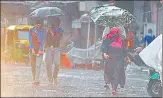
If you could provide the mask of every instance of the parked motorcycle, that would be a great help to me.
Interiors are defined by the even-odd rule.
[[[139,53],[140,58],[144,61],[144,63],[150,67],[149,72],[149,81],[147,85],[147,91],[150,96],[155,97],[162,97],[162,34],[160,34],[156,39],[151,42],[148,46]]]
[[[162,87],[160,77],[159,71],[158,73],[154,68],[151,67],[149,70],[149,81],[147,85],[147,91],[150,96],[155,97],[161,97],[162,95]]]

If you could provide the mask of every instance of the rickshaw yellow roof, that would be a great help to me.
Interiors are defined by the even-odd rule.
[[[7,26],[7,30],[12,30],[23,29],[21,30],[25,29],[29,29],[33,27],[34,26],[26,25],[12,25],[8,27]]]
[[[7,26],[7,30],[15,30],[16,26],[17,25],[12,25],[8,27]]]

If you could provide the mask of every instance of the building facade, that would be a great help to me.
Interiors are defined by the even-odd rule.
[[[9,26],[9,25],[22,24],[28,24],[27,19],[27,18],[30,13],[30,7],[24,4],[26,3],[23,1],[19,1],[21,2],[17,1],[16,2],[14,1],[2,1],[1,4],[1,24]]]
[[[151,28],[156,36],[157,36],[162,32],[163,24],[162,26],[163,22],[163,19],[162,21],[163,16],[161,15],[163,15],[162,10],[163,10],[161,4],[161,2],[159,1],[134,1],[134,16],[136,17],[136,21],[139,27],[139,28],[137,31],[139,36],[141,32],[144,32],[144,36],[146,34],[149,28]]]

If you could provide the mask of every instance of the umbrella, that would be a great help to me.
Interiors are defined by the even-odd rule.
[[[92,10],[91,10],[90,14],[91,18],[96,24],[101,25],[106,27],[110,26],[108,27],[111,27],[126,26],[131,23],[134,19],[134,16],[128,12],[128,11],[118,7],[114,6],[110,6],[107,4],[105,5],[104,5],[96,7]]]
[[[30,15],[30,17],[36,17],[45,18],[49,16],[57,16],[64,15],[61,9],[60,9],[56,7],[43,7],[38,9],[37,9],[33,11]]]

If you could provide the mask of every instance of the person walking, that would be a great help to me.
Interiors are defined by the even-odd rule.
[[[59,71],[60,59],[60,49],[61,47],[60,42],[61,40],[63,35],[63,31],[60,27],[60,19],[57,17],[52,17],[50,18],[49,16],[49,22],[51,25],[52,26],[48,28],[47,31],[45,45],[46,51],[45,60],[47,73],[48,79],[50,83],[50,85],[53,85],[53,82],[55,87],[57,86],[57,76]],[[55,68],[53,68],[53,63],[55,66]]]
[[[36,22],[34,27],[29,30],[29,39],[30,55],[32,71],[33,81],[33,85],[39,85],[40,81],[39,83],[40,70],[43,57],[44,39],[45,41],[45,29],[43,27],[43,21],[40,19],[36,19],[35,22]]]
[[[146,34],[144,38],[144,42],[145,46],[147,46],[155,39],[155,35],[153,35],[153,33],[152,29],[149,29],[147,34]]]
[[[117,92],[117,87],[119,83],[123,89],[124,85],[125,85],[125,78],[126,80],[125,74],[125,70],[124,65],[125,67],[124,60],[126,54],[125,51],[127,51],[123,49],[123,43],[120,37],[120,33],[118,28],[116,27],[112,27],[114,28],[111,28],[109,33],[104,37],[104,42],[103,40],[102,46],[103,58],[105,59],[106,65],[105,63],[104,74],[104,80],[106,84],[104,87],[110,88],[109,87],[108,83],[109,85],[111,82],[112,88],[112,94],[116,94]]]

